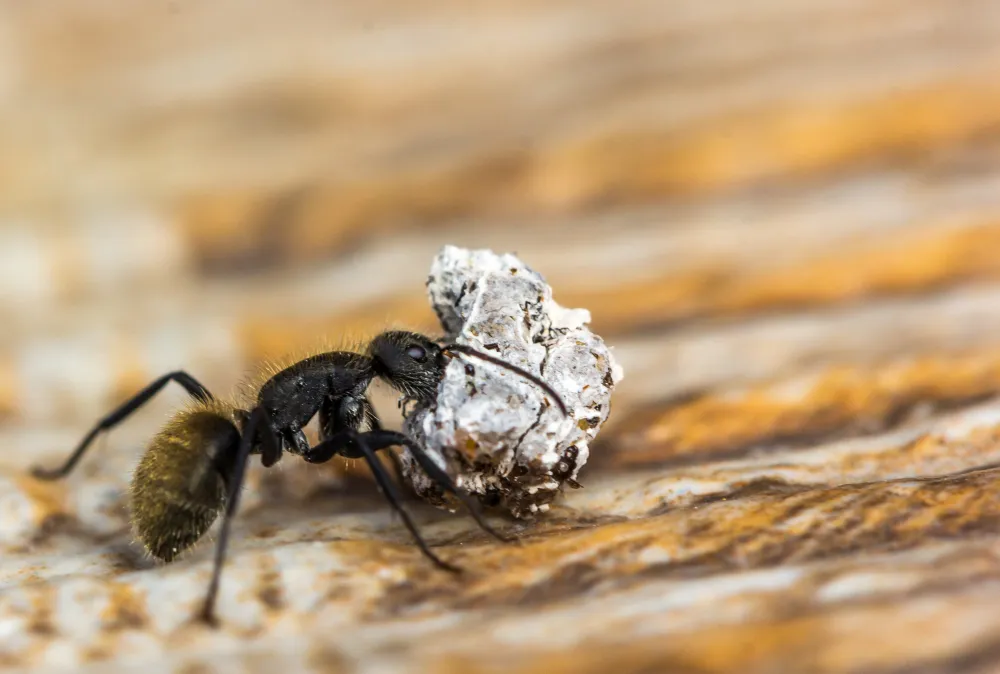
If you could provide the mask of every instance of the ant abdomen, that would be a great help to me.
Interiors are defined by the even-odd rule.
[[[132,521],[135,536],[152,556],[165,562],[170,562],[197,542],[211,526],[225,506],[227,494],[226,479],[238,449],[241,435],[234,418],[234,410],[218,402],[197,404],[177,414],[152,440],[134,472],[131,485]]]

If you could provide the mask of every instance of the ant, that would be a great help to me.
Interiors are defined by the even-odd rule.
[[[565,404],[553,388],[534,375],[507,362],[459,344],[441,344],[421,334],[399,330],[383,332],[372,339],[364,353],[332,351],[312,355],[275,371],[259,386],[251,385],[254,402],[245,409],[236,403],[217,399],[199,382],[182,370],[163,375],[97,423],[60,468],[46,470],[36,467],[32,472],[38,479],[51,480],[66,478],[98,435],[117,426],[173,380],[195,399],[172,417],[149,444],[134,473],[131,484],[133,534],[153,557],[168,563],[196,543],[223,512],[223,520],[215,551],[213,573],[200,618],[215,626],[214,607],[228,543],[230,523],[236,511],[250,455],[260,454],[263,467],[274,466],[286,451],[314,464],[324,463],[336,456],[365,459],[381,492],[401,518],[422,553],[441,569],[459,574],[462,570],[441,560],[428,547],[401,503],[400,495],[375,452],[394,446],[406,447],[424,472],[444,489],[459,498],[482,529],[500,541],[511,542],[484,522],[474,498],[459,491],[453,480],[413,439],[402,433],[384,429],[365,391],[376,377],[419,404],[433,403],[449,360],[457,355],[471,356],[505,368],[534,383],[552,397],[564,416],[569,416]],[[320,443],[311,447],[302,429],[319,413]]]

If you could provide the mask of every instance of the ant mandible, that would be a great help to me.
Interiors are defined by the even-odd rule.
[[[310,356],[276,371],[258,387],[250,410],[212,396],[206,388],[187,373],[178,370],[162,376],[98,422],[61,467],[49,470],[35,468],[33,473],[38,479],[53,480],[67,477],[99,434],[113,429],[172,381],[181,385],[195,400],[175,415],[150,442],[133,475],[131,485],[133,534],[153,557],[168,563],[197,542],[222,512],[223,520],[215,552],[213,573],[200,617],[210,624],[215,624],[214,607],[228,543],[230,524],[237,509],[249,456],[259,454],[264,467],[274,466],[285,450],[315,464],[324,463],[336,456],[365,459],[382,494],[399,514],[422,553],[439,567],[455,573],[461,570],[441,560],[430,550],[404,508],[397,489],[375,452],[394,446],[405,446],[426,474],[463,503],[482,529],[501,541],[510,541],[483,521],[476,501],[459,490],[452,479],[416,442],[403,433],[383,429],[365,391],[376,377],[418,403],[432,403],[450,357],[469,355],[513,371],[546,391],[564,415],[569,414],[560,396],[539,377],[502,360],[459,344],[440,344],[425,336],[409,331],[386,331],[373,338],[365,352],[331,351]],[[311,447],[302,429],[319,414],[320,443]]]

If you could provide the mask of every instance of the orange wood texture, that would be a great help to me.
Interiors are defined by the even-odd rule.
[[[1000,668],[1000,538],[1000,4],[993,0],[640,0],[288,2],[51,0],[0,4],[0,629],[0,667],[87,671],[418,672],[987,672]],[[156,567],[129,543],[126,485],[140,451],[184,396],[172,388],[105,439],[67,483],[43,484],[26,475],[31,464],[59,462],[97,418],[159,374],[181,367],[224,394],[264,360],[320,342],[350,343],[391,325],[437,330],[423,287],[433,255],[445,244],[513,251],[546,276],[563,306],[587,308],[626,371],[577,489],[534,522],[492,521],[522,544],[499,546],[462,516],[407,502],[441,556],[470,568],[461,580],[438,574],[423,560],[356,460],[315,468],[288,456],[275,471],[252,468],[223,585],[218,633],[190,624],[211,567],[211,541],[170,567]],[[390,426],[399,423],[393,394],[378,388],[375,401]]]

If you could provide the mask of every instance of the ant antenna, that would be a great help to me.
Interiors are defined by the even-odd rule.
[[[454,354],[462,354],[475,357],[502,367],[518,374],[541,388],[553,398],[564,416],[569,416],[568,409],[560,396],[550,385],[531,373],[501,359],[481,352],[464,345],[456,344],[450,344],[442,347],[442,352],[449,355]]]

